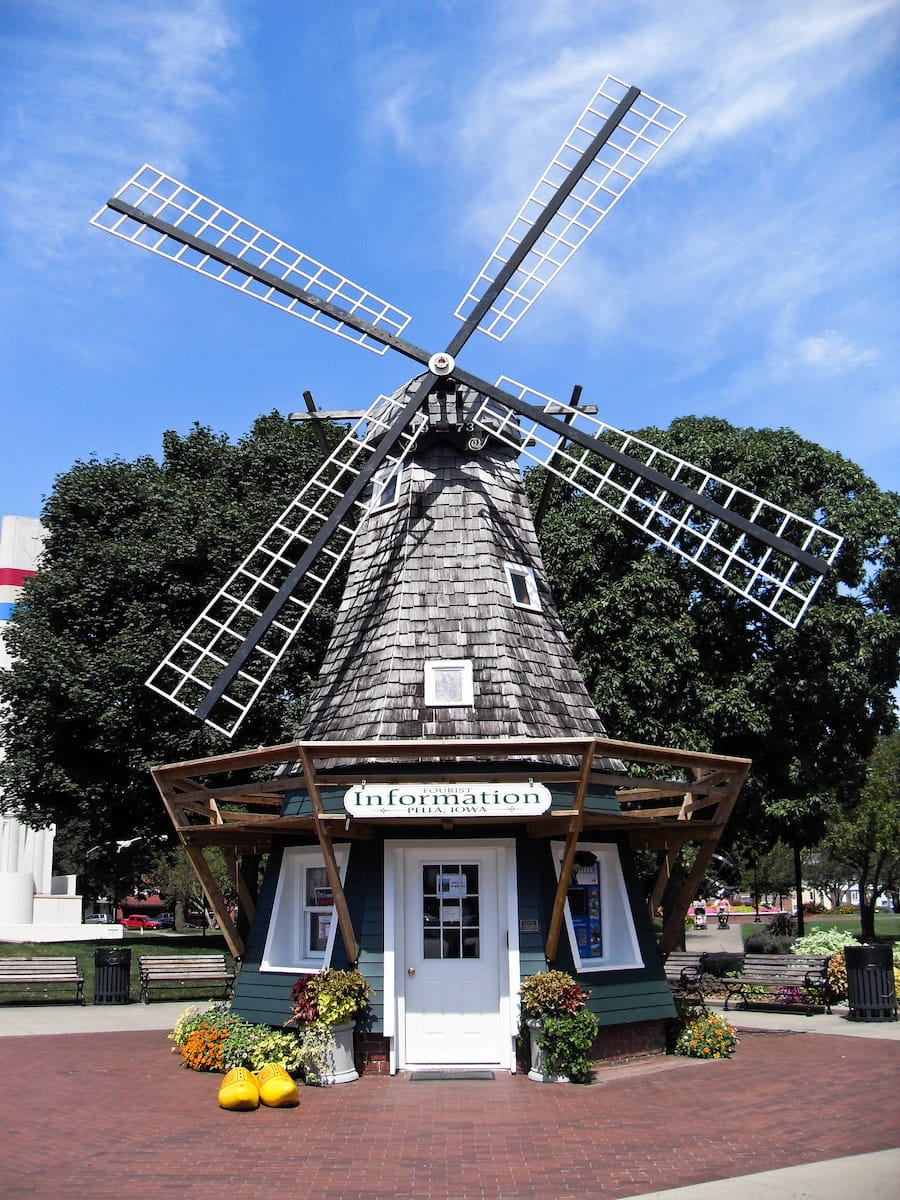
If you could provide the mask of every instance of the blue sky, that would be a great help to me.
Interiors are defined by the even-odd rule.
[[[90,228],[89,217],[144,162],[151,162],[413,314],[408,338],[427,348],[442,349],[456,328],[452,310],[599,81],[609,72],[687,113],[684,126],[502,345],[476,334],[460,361],[491,380],[504,373],[565,399],[576,382],[609,422],[630,429],[688,414],[717,414],[739,425],[787,426],[859,462],[882,487],[900,488],[898,100],[898,0],[684,1],[521,0],[330,0],[184,0],[140,5],[120,0],[0,0],[0,343],[3,347],[0,512],[36,516],[55,476],[81,458],[159,454],[162,432],[201,422],[239,437],[259,413],[300,408],[305,388],[326,408],[362,406],[405,381],[413,366],[391,354],[382,359]]]

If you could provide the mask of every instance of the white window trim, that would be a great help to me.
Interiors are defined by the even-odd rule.
[[[301,957],[302,933],[301,924],[306,906],[303,885],[305,869],[313,867],[325,867],[322,852],[318,846],[293,846],[284,849],[272,912],[260,969],[265,972],[282,973],[317,973],[330,964],[338,924],[335,912],[332,919],[323,958],[305,958]],[[347,847],[334,846],[342,886],[345,878],[347,866]]]
[[[540,611],[542,607],[533,568],[520,564],[504,561],[503,565],[507,580],[510,596],[514,605],[521,608],[536,611]],[[524,579],[528,597],[527,603],[517,599],[514,582],[514,575]]]
[[[435,659],[424,662],[424,699],[426,706],[439,708],[450,707],[471,707],[474,703],[473,665],[471,660],[463,659]],[[443,670],[453,670],[459,673],[461,699],[452,701],[437,699],[437,674]]]
[[[573,959],[578,974],[617,970],[640,969],[644,966],[634,925],[617,846],[606,843],[579,842],[576,849],[590,852],[596,855],[600,865],[601,912],[603,947],[603,956],[597,959],[583,960],[579,953],[568,900],[564,903],[564,913]],[[553,841],[551,847],[555,873],[558,882],[565,849],[565,842]]]
[[[372,478],[372,496],[370,507],[372,512],[379,512],[397,505],[399,498],[399,491],[402,468],[400,464],[382,467],[375,472]]]

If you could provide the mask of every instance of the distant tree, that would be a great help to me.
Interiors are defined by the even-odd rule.
[[[851,867],[845,862],[835,857],[831,850],[827,834],[824,839],[812,848],[804,858],[804,879],[810,888],[822,893],[827,897],[834,910],[846,902],[846,892],[854,873]]]
[[[866,759],[879,737],[897,725],[892,692],[900,674],[900,513],[897,494],[881,491],[856,464],[787,430],[741,429],[715,418],[681,418],[666,430],[642,429],[639,436],[802,515],[818,518],[847,540],[797,631],[779,623],[660,545],[655,545],[617,516],[559,482],[541,531],[542,550],[565,628],[594,699],[613,737],[747,756],[754,764],[728,835],[729,842],[751,842],[761,851],[778,840],[809,847],[823,835],[826,796],[836,788],[849,795],[863,786]],[[543,471],[535,470],[528,480],[533,497],[543,487]]]
[[[164,903],[173,910],[177,930],[183,928],[188,917],[193,912],[208,913],[207,902],[194,869],[182,846],[178,846],[172,850],[153,859],[146,877],[152,881]],[[237,905],[237,891],[236,882],[220,850],[214,846],[206,854],[206,860],[218,888],[228,905]]]
[[[166,432],[161,463],[151,458],[78,462],[57,480],[40,516],[48,537],[38,573],[28,581],[6,632],[13,667],[0,675],[0,737],[5,755],[0,771],[5,806],[33,825],[58,824],[59,869],[80,874],[87,895],[102,893],[119,883],[123,864],[115,842],[140,836],[128,863],[136,878],[158,850],[160,834],[172,831],[149,774],[149,766],[283,740],[290,735],[318,666],[333,615],[334,591],[316,611],[231,744],[143,686],[146,678],[322,460],[318,443],[309,425],[292,426],[276,413],[259,418],[237,443],[196,424],[186,436]]]
[[[761,894],[776,897],[780,901],[791,892],[794,885],[794,870],[792,848],[781,841],[777,841],[760,859],[757,866],[759,887]]]
[[[861,935],[864,941],[872,941],[875,935],[874,920],[876,905],[880,896],[894,891],[900,884],[900,733],[894,733],[878,742],[868,762],[866,776],[857,803],[848,805],[844,796],[836,797],[829,815],[827,840],[833,856],[847,864],[859,886]]]

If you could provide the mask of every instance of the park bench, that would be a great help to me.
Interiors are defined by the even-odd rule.
[[[0,984],[15,987],[26,985],[63,983],[76,985],[76,1002],[84,1004],[84,976],[74,955],[65,957],[9,958],[0,958]]]
[[[236,974],[227,966],[224,954],[204,954],[200,955],[163,955],[139,956],[139,997],[145,1003],[149,1002],[151,988],[167,988],[210,983],[220,983],[225,987],[224,998],[230,996]]]
[[[677,997],[705,1008],[705,979],[713,979],[719,981],[728,973],[741,971],[744,961],[744,954],[729,952],[688,952],[674,951],[668,955],[665,966],[666,977],[673,992]]]
[[[815,1007],[824,1005],[827,1013],[831,1012],[827,970],[829,957],[817,955],[771,954],[747,954],[740,978],[722,980],[726,991],[724,1009],[728,1011],[730,1000],[739,996],[743,1009],[751,1006],[784,1008],[792,1006],[805,1008],[807,1017],[811,1015]],[[797,1000],[785,1002],[784,989],[798,990]]]

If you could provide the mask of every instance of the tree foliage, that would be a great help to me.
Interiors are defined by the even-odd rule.
[[[543,551],[564,624],[592,694],[612,734],[639,741],[745,755],[755,763],[735,832],[762,853],[778,835],[818,839],[825,796],[859,796],[866,759],[879,735],[892,731],[900,626],[899,520],[896,495],[880,491],[855,464],[788,431],[740,429],[710,418],[683,418],[666,430],[643,430],[646,439],[807,516],[817,515],[847,539],[837,563],[797,632],[770,619],[595,504],[560,486],[542,529]],[[6,757],[0,768],[4,802],[32,824],[57,823],[61,869],[115,876],[114,841],[144,837],[134,868],[145,868],[168,824],[148,773],[149,765],[221,753],[225,741],[146,689],[143,681],[321,460],[314,432],[271,413],[235,443],[202,426],[164,436],[162,459],[80,461],[58,479],[41,515],[48,536],[40,571],[27,585],[7,632],[14,667],[0,675],[0,730]],[[327,642],[339,585],[337,580],[243,724],[232,748],[277,742],[291,735]],[[541,486],[541,471],[528,480],[534,495]],[[86,863],[86,849],[109,848]]]
[[[881,894],[895,889],[900,881],[900,734],[895,733],[879,740],[868,761],[865,780],[856,804],[848,806],[836,800],[829,814],[827,842],[833,856],[848,866],[848,877],[859,882],[861,931],[864,941],[874,941],[874,918],[877,901]]]
[[[900,637],[900,517],[897,494],[881,491],[856,464],[787,430],[741,429],[717,418],[676,419],[668,430],[644,429],[638,436],[804,516],[818,519],[847,540],[797,631],[782,625],[593,502],[559,485],[541,532],[542,549],[564,625],[595,702],[613,737],[746,756],[754,763],[730,837],[770,845],[779,836],[809,845],[821,835],[825,800],[834,789],[851,795],[861,784],[866,760],[878,737],[894,728],[896,719],[892,691],[897,684]],[[542,472],[534,471],[528,485],[535,496],[542,485]]]
[[[187,917],[193,912],[208,913],[207,901],[195,871],[183,847],[179,845],[173,849],[159,855],[151,864],[148,874],[163,901],[175,913],[175,928],[182,928]],[[237,906],[238,894],[236,881],[220,849],[212,846],[205,855],[207,865],[220,892],[228,905]]]
[[[229,743],[143,686],[146,678],[321,461],[321,452],[309,425],[292,426],[276,413],[258,418],[249,434],[236,442],[196,424],[186,436],[166,432],[160,463],[151,458],[80,461],[58,479],[40,517],[48,535],[38,574],[28,581],[6,633],[14,663],[10,671],[0,673],[0,728],[5,754],[0,770],[4,804],[33,825],[57,822],[60,866],[98,880],[114,880],[116,839],[145,838],[133,868],[138,871],[155,851],[169,823],[147,770],[152,765],[224,752]],[[333,591],[298,637],[233,743],[233,749],[286,740],[317,670],[333,615]],[[100,846],[88,860],[86,850]]]

